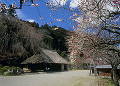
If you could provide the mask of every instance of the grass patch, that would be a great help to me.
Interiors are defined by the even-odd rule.
[[[106,81],[105,86],[115,86],[114,82],[110,79],[105,79]]]
[[[115,86],[114,82],[110,79],[112,78],[104,78],[100,76],[96,76],[98,77],[95,77],[95,79],[91,84],[90,86]]]
[[[84,85],[80,82],[78,82],[78,83],[73,86],[79,86]]]

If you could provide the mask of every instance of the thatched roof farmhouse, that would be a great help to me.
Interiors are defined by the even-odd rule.
[[[52,70],[50,71],[55,70],[55,71],[57,70],[61,71],[59,70],[67,70],[67,65],[70,63],[62,57],[54,50],[49,50],[41,48],[41,53],[40,54],[36,54],[30,57],[21,63],[22,65],[23,63],[24,68],[22,69],[31,70],[37,71],[42,70],[46,71],[47,70]]]

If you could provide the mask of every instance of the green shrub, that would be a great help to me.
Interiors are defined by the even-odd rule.
[[[13,73],[9,72],[5,75],[7,76],[11,76],[12,74]]]
[[[4,66],[4,67],[0,69],[0,74],[2,74],[7,71],[10,67],[8,66]]]
[[[22,69],[19,67],[12,67],[8,70],[12,71],[12,75],[18,75],[22,74]]]
[[[18,67],[14,67],[4,66],[4,67],[0,69],[0,74],[9,76],[12,75],[18,75],[22,74],[22,69]]]

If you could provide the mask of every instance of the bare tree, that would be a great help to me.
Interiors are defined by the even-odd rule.
[[[37,33],[35,28],[32,27],[27,24],[23,21],[21,21],[14,17],[10,16],[3,14],[5,15],[0,16],[0,21],[1,19],[0,26],[0,57],[1,55],[0,60],[6,60],[10,65],[10,63],[13,58],[13,60],[15,59],[26,58],[36,53],[40,53],[40,47],[43,47],[44,46],[44,42],[43,42],[41,33]]]

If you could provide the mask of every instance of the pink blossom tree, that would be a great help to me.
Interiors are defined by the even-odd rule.
[[[120,62],[120,49],[118,48],[120,44],[120,1],[118,0],[71,0],[69,4],[68,5],[68,0],[49,0],[45,2],[47,7],[53,11],[58,12],[58,8],[61,9],[67,10],[71,12],[72,12],[72,16],[68,17],[73,21],[73,28],[75,32],[68,41],[69,51],[71,51],[74,53],[72,54],[80,55],[81,52],[88,56],[84,56],[87,58],[93,57],[92,58],[100,57],[101,58],[112,65],[114,80],[116,82],[116,86],[120,86],[118,84],[118,80],[116,76],[117,72],[117,67]],[[23,4],[26,3],[27,0],[20,0],[20,8],[22,8]],[[51,14],[50,17],[55,20],[59,22],[59,21],[63,21],[63,19],[55,18],[51,16],[55,14]],[[31,0],[31,5],[27,5],[30,6],[39,6],[33,3],[36,1]],[[6,6],[1,3],[1,8],[5,10],[6,8]],[[14,7],[16,6],[14,3],[13,8],[16,9],[18,9]],[[40,19],[43,19],[41,16]],[[41,1],[43,0],[39,0]],[[51,21],[50,23],[52,23]]]

